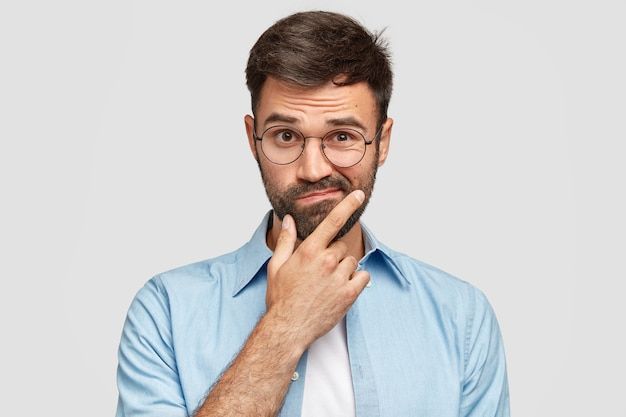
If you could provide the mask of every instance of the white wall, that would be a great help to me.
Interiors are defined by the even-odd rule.
[[[232,250],[246,241],[268,207],[255,163],[248,153],[242,119],[250,106],[243,73],[248,51],[259,34],[279,17],[300,9],[330,9],[349,13],[374,30],[388,27],[396,77],[390,113],[396,120],[390,158],[381,172],[365,221],[389,245],[473,282],[487,294],[498,314],[507,350],[513,414],[520,416],[626,416],[623,399],[626,343],[624,300],[626,211],[624,158],[626,90],[624,3],[607,1],[441,2],[360,1],[256,2],[231,1],[212,5],[206,1],[64,1],[11,1],[0,4],[0,248],[2,289],[0,299],[3,415],[109,416],[114,414],[116,351],[126,310],[135,292],[155,273]]]

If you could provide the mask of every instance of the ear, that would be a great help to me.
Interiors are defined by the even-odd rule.
[[[257,142],[254,138],[254,118],[249,115],[245,115],[244,120],[245,127],[250,149],[252,153],[254,158],[258,161],[258,156],[257,152],[256,143]]]
[[[388,117],[383,124],[379,141],[379,152],[378,167],[382,166],[385,162],[388,155],[390,142],[393,123],[393,119]]]

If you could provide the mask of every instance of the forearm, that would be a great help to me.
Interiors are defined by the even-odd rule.
[[[205,401],[193,417],[238,416],[275,416],[279,411],[291,381],[291,377],[305,348],[299,341],[295,329],[270,310],[259,322],[247,340],[239,354],[211,390]]]

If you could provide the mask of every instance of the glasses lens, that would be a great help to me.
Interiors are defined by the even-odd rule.
[[[277,164],[287,164],[296,160],[300,155],[304,147],[304,138],[301,133],[285,126],[276,126],[268,129],[263,133],[261,144],[265,156],[271,161]]]
[[[365,138],[360,132],[350,129],[342,129],[329,132],[323,139],[323,151],[327,158],[335,165],[341,167],[349,167],[358,163],[363,157],[365,153]]]

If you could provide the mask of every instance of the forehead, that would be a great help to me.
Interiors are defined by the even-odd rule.
[[[258,122],[264,124],[269,115],[278,113],[296,119],[297,124],[314,126],[326,124],[327,120],[346,118],[353,118],[370,128],[375,124],[377,114],[376,103],[373,92],[366,82],[361,82],[349,85],[338,86],[330,81],[318,87],[306,88],[268,77],[263,86],[256,111]]]

